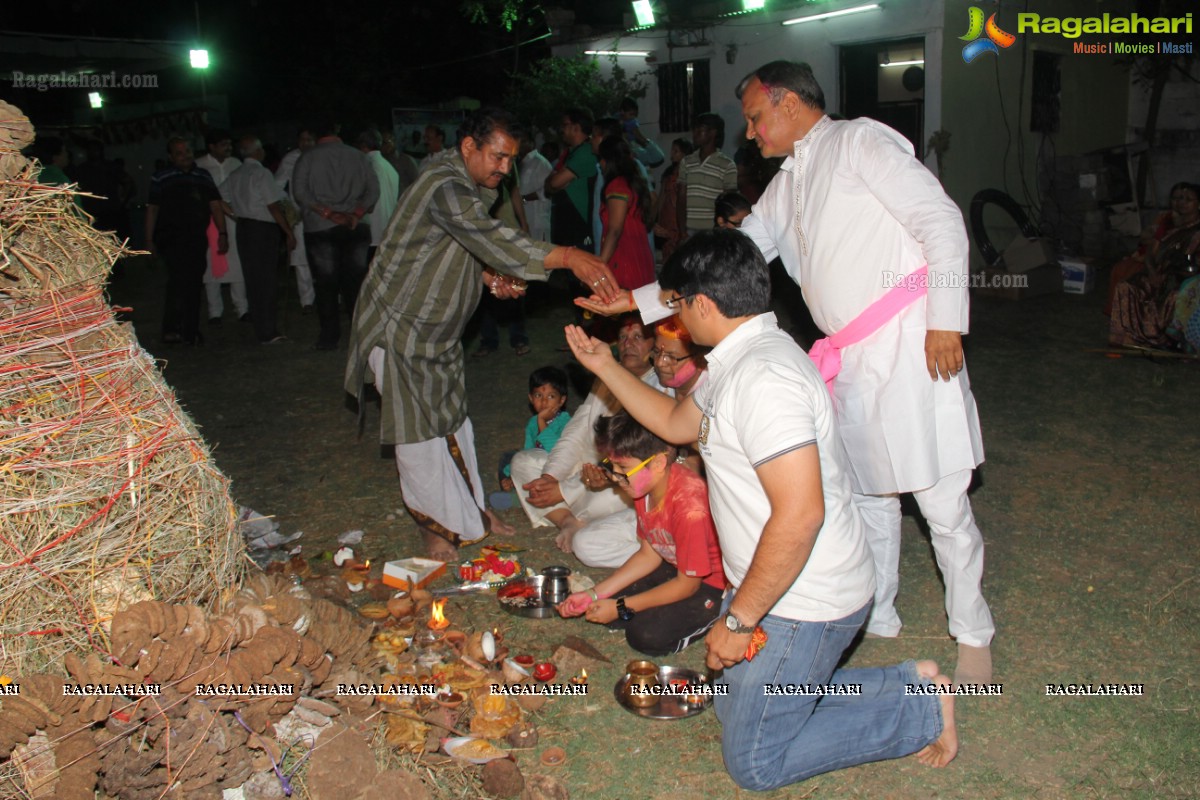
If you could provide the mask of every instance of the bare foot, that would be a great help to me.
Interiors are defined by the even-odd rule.
[[[936,768],[946,767],[957,755],[958,743],[956,725],[954,717],[954,694],[942,694],[937,696],[942,707],[943,729],[938,739],[917,752],[915,756],[924,765]],[[947,687],[951,686],[950,679],[943,675],[938,675],[932,679],[935,685]]]
[[[450,563],[458,559],[458,549],[444,538],[428,531],[423,531],[422,534],[426,548],[427,556],[431,559]]]
[[[572,541],[575,533],[583,527],[583,523],[573,516],[563,522],[559,527],[559,532],[555,540],[555,545],[558,549],[567,554],[572,554]]]
[[[954,675],[954,685],[971,684],[986,684],[992,681],[992,662],[989,646],[979,647],[959,644],[957,650],[958,659]]]
[[[933,680],[939,673],[939,668],[936,662],[931,660],[920,660],[915,663],[917,675],[922,678]]]
[[[515,532],[515,527],[505,522],[490,508],[484,511],[490,522],[490,534],[500,536],[512,536]]]

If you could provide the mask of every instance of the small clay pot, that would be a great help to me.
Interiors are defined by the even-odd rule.
[[[566,752],[562,747],[552,746],[544,750],[539,758],[542,765],[550,767],[555,767],[560,766],[566,762],[567,758]]]
[[[402,618],[411,615],[415,610],[415,603],[407,592],[396,592],[387,602],[388,613],[395,618]]]
[[[535,662],[535,658],[531,655],[524,654],[515,656],[513,660],[519,665],[526,669],[531,668]]]
[[[465,632],[456,629],[446,630],[443,641],[454,649],[457,653],[462,654],[468,638]]]
[[[553,663],[545,662],[534,664],[533,675],[537,680],[544,682],[552,680],[555,676],[557,672],[556,668]]]
[[[435,698],[438,705],[448,709],[456,709],[465,701],[465,696],[458,692],[451,692],[449,693],[438,693]]]

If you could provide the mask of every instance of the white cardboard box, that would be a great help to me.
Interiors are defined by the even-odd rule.
[[[433,580],[445,572],[446,562],[423,558],[410,558],[385,562],[382,579],[384,584],[397,588],[424,588]]]
[[[1063,281],[1063,289],[1064,293],[1085,294],[1093,289],[1095,281],[1095,269],[1090,259],[1069,257],[1059,259]]]

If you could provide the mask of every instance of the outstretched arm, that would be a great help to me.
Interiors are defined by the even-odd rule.
[[[568,326],[565,330],[567,342],[578,361],[601,379],[628,412],[644,426],[669,443],[686,444],[696,441],[702,414],[694,402],[677,403],[674,399],[644,383],[614,360],[609,345],[587,335],[579,326]]]

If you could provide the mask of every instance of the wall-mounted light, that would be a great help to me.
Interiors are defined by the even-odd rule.
[[[645,58],[651,55],[651,51],[637,50],[585,50],[584,53],[588,55],[615,56],[620,56],[641,57]]]
[[[766,0],[742,0],[743,11],[750,11],[765,9]]]
[[[652,26],[655,24],[655,18],[651,3],[651,0],[633,0],[632,5],[636,18],[639,27]]]
[[[101,94],[98,92],[88,92],[88,98],[90,107],[94,109],[102,109],[103,101]]]
[[[195,69],[205,69],[209,67],[209,55],[207,49],[193,49],[189,51],[190,66]]]
[[[781,24],[785,26],[806,23],[879,9],[881,7],[879,3],[872,3],[864,5],[812,15],[785,20]]]
[[[884,61],[879,64],[880,67],[920,66],[923,66],[925,62],[922,58],[917,60],[891,61]]]

